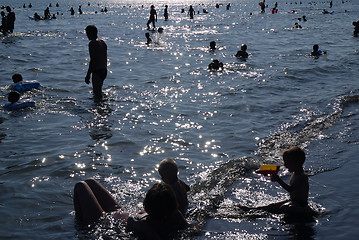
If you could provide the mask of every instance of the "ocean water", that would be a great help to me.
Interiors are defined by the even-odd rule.
[[[127,210],[134,213],[141,210],[144,195],[153,183],[160,180],[156,165],[165,157],[174,158],[179,166],[181,179],[191,185],[190,206],[187,218],[195,227],[177,237],[184,239],[357,239],[359,210],[357,186],[359,120],[358,60],[359,56],[358,38],[353,37],[353,21],[358,21],[359,1],[333,1],[334,14],[322,15],[322,9],[329,9],[329,1],[278,1],[278,14],[269,13],[276,1],[267,1],[266,13],[261,15],[257,0],[231,0],[231,8],[226,10],[227,1],[217,9],[214,1],[123,1],[107,0],[101,1],[59,0],[59,8],[55,7],[56,2],[42,0],[32,2],[33,8],[23,8],[23,0],[2,0],[0,5],[11,5],[16,13],[15,33],[1,38],[0,47],[0,104],[6,104],[12,74],[20,72],[26,80],[37,80],[43,85],[40,89],[25,93],[21,98],[30,98],[36,102],[36,108],[12,112],[0,110],[0,239],[132,239],[130,235],[110,220],[101,223],[89,229],[80,228],[75,222],[72,201],[73,187],[76,182],[92,177],[107,187]],[[310,201],[312,206],[321,212],[320,217],[308,222],[288,222],[280,215],[257,212],[244,213],[235,207],[237,203],[258,207],[289,196],[278,185],[253,172],[263,163],[282,164],[281,153],[294,144],[306,149],[307,159],[304,167],[310,177]],[[103,88],[105,98],[99,102],[94,101],[91,87],[84,83],[89,57],[85,27],[90,24],[97,25],[100,37],[108,44],[108,75]],[[158,15],[157,27],[164,27],[164,33],[149,31],[154,44],[145,45],[146,24],[151,4],[155,5]],[[59,13],[56,20],[36,22],[27,18],[37,12],[41,15],[50,2],[50,13]],[[243,42],[247,44],[250,55],[246,62],[234,56]],[[224,71],[208,71],[207,66],[214,58],[224,62]],[[329,54],[314,58],[309,55],[315,43]],[[70,16],[69,8],[77,9],[80,4],[85,14]],[[303,29],[293,29],[294,23],[305,14],[308,22],[299,22]],[[191,3],[196,11],[195,19],[189,19],[186,13]],[[169,6],[169,20],[164,22],[163,11],[165,3]],[[209,41],[216,41],[218,48],[209,52]],[[289,182],[289,173],[282,167],[281,176]],[[99,12],[104,6],[108,9],[107,13]],[[201,13],[204,8],[210,13]]]

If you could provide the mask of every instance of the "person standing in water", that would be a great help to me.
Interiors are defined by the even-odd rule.
[[[165,5],[164,14],[165,19],[167,22],[168,18],[168,5]]]
[[[191,4],[190,7],[188,11],[188,15],[190,16],[190,20],[191,18],[192,20],[195,13],[195,11],[192,6]]]
[[[90,61],[89,66],[85,80],[86,84],[89,84],[91,75],[92,73],[92,80],[93,92],[96,98],[102,98],[102,90],[103,82],[107,75],[107,47],[106,43],[102,40],[98,38],[98,31],[95,25],[90,25],[85,28],[87,36],[90,41],[88,46],[89,46]]]
[[[8,13],[6,18],[7,22],[7,26],[6,24],[7,30],[11,33],[13,33],[14,27],[14,23],[16,19],[15,14],[11,9],[9,5],[8,7],[7,5],[6,10]]]
[[[154,30],[155,28],[155,22],[157,22],[157,13],[155,9],[154,5],[151,5],[150,15],[149,19],[147,23],[147,28],[150,29],[150,28],[149,24],[152,23]]]

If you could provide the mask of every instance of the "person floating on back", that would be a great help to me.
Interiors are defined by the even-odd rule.
[[[87,73],[85,80],[86,84],[89,84],[91,75],[92,73],[92,81],[93,91],[95,98],[100,99],[102,98],[102,89],[103,83],[107,75],[107,45],[103,40],[98,38],[98,31],[95,25],[90,25],[85,28],[87,36],[90,41],[88,45],[90,57],[90,61]]]
[[[14,75],[13,73],[12,79],[14,84],[11,85],[10,88],[15,91],[22,92],[34,89],[35,88],[40,88],[40,83],[36,81],[23,81],[23,78],[21,74],[19,73],[15,73]]]
[[[160,164],[159,165],[158,171],[164,183],[169,184],[174,192],[175,193],[178,204],[178,208],[181,212],[184,215],[186,211],[188,206],[187,192],[191,189],[188,185],[178,178],[178,168],[176,163],[173,159],[169,158],[165,158],[167,159],[162,160]]]
[[[285,183],[276,173],[270,174],[272,182],[277,182],[290,194],[290,199],[282,201],[265,206],[253,208],[240,205],[237,206],[243,210],[257,209],[268,211],[274,213],[282,213],[290,215],[303,216],[311,215],[312,217],[315,213],[308,205],[308,200],[309,188],[308,177],[303,168],[303,165],[305,161],[305,154],[303,150],[296,146],[294,146],[284,151],[282,157],[283,157],[284,165],[291,172],[291,176],[289,184]]]
[[[155,22],[157,22],[157,13],[155,9],[154,5],[151,5],[150,15],[149,19],[147,23],[147,28],[150,29],[150,23],[152,23],[153,27],[154,30],[155,28]]]
[[[319,46],[320,45],[317,44],[313,45],[313,51],[311,53],[312,56],[319,56],[327,53],[328,52],[319,50]]]
[[[236,55],[235,56],[239,58],[244,59],[248,58],[249,55],[248,54],[246,51],[247,50],[247,46],[246,44],[242,44],[241,49],[242,50],[237,51]]]

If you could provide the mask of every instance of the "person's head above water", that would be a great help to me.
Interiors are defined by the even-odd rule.
[[[86,30],[86,33],[89,40],[93,40],[97,39],[97,37],[98,31],[96,26],[94,25],[88,25],[85,30]]]
[[[175,194],[169,185],[164,183],[155,183],[152,187],[147,193],[143,202],[144,208],[151,218],[158,220],[165,220],[170,218],[178,208],[178,206]]]
[[[12,79],[14,83],[17,83],[22,81],[23,79],[22,75],[20,73],[16,73],[12,75]]]
[[[319,46],[320,45],[316,44],[314,45],[313,46],[313,51],[318,51],[319,50]]]
[[[211,41],[210,44],[210,48],[214,50],[215,48],[216,50],[216,42],[215,41]]]
[[[8,96],[8,101],[12,103],[13,103],[17,102],[20,98],[20,94],[18,92],[14,91],[13,91],[9,93]]]
[[[247,49],[247,45],[246,44],[242,44],[241,49],[242,51],[246,51]]]
[[[159,165],[158,171],[163,181],[168,184],[172,184],[174,182],[178,180],[178,168],[176,163],[173,159],[169,158],[165,158],[164,161],[163,159]]]

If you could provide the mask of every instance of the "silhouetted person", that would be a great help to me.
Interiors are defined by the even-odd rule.
[[[165,21],[166,20],[168,20],[168,5],[165,5],[164,14]]]
[[[0,30],[4,35],[6,35],[8,30],[7,27],[7,21],[6,16],[4,11],[1,11],[1,18],[2,16]]]
[[[80,15],[81,14],[84,13],[82,11],[81,4],[78,9]]]
[[[208,65],[208,69],[211,70],[219,70],[220,68],[223,69],[223,63],[216,59],[215,59]]]
[[[93,92],[96,98],[102,98],[102,90],[103,82],[107,75],[107,47],[106,43],[102,40],[98,38],[98,31],[95,25],[90,25],[85,28],[87,36],[90,41],[88,47],[89,45],[90,61],[89,66],[87,74],[84,81],[88,84],[90,83],[90,77],[92,73],[92,80]]]
[[[195,12],[195,11],[192,6],[191,4],[190,7],[188,11],[188,15],[190,16],[190,19],[193,19]]]
[[[150,44],[152,41],[151,37],[150,39],[150,35],[148,32],[146,34],[145,32],[145,36],[147,40],[146,44]]]
[[[44,11],[44,19],[50,19],[51,17],[50,11],[48,6]]]
[[[210,48],[211,50],[215,50],[216,48],[216,42],[215,41],[211,41],[210,44]]]
[[[72,6],[70,10],[71,15],[74,15],[75,13],[74,9],[73,8]]]
[[[157,13],[155,9],[154,5],[151,5],[150,15],[149,19],[147,23],[147,28],[150,29],[150,28],[149,24],[152,23],[154,29],[155,27],[155,22],[157,22]]]
[[[355,22],[353,22],[353,26],[355,27],[354,30],[353,35],[356,37],[358,37],[359,33],[359,20]]]
[[[238,51],[235,56],[239,58],[245,59],[248,58],[248,53],[246,52],[247,48],[247,45],[246,44],[242,44],[241,48],[242,49]]]
[[[8,13],[6,18],[7,22],[6,27],[7,25],[7,30],[11,33],[13,33],[14,27],[14,23],[16,19],[15,14],[8,5],[6,8],[6,10]]]

